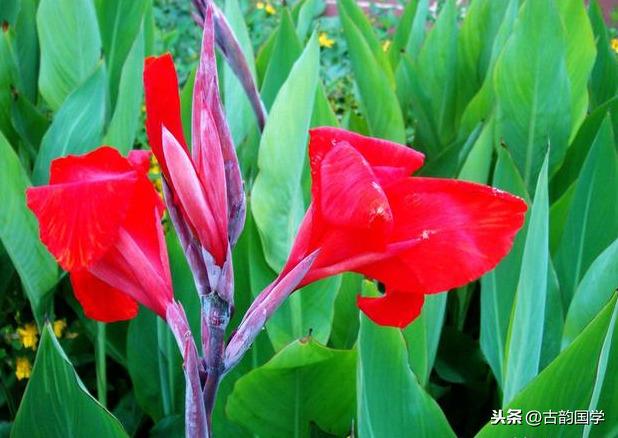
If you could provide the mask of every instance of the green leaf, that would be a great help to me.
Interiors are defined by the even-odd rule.
[[[323,345],[329,340],[334,312],[334,303],[341,284],[341,276],[335,276],[311,284],[292,294],[280,307],[268,321],[266,325],[270,339],[276,351],[280,350],[291,342],[304,336],[310,335]]]
[[[513,32],[497,62],[495,69],[494,84],[498,108],[497,115],[498,129],[523,177],[528,189],[532,192],[549,145],[549,175],[553,174],[560,165],[565,155],[571,128],[570,86],[567,68],[565,39],[560,18],[554,0],[545,1],[528,1],[522,6]]]
[[[6,0],[3,7],[0,11],[0,25],[4,25],[5,23],[9,25],[14,25],[17,19],[18,14],[21,6],[21,0]]]
[[[224,66],[223,84],[225,103],[225,112],[227,121],[234,140],[234,144],[239,145],[243,142],[250,132],[257,129],[256,119],[251,105],[244,89],[229,65],[226,62]],[[257,80],[256,75],[253,49],[246,24],[238,0],[226,0],[225,5],[225,14],[228,21],[238,40],[254,80]]]
[[[55,116],[50,127],[43,137],[33,172],[33,184],[38,185],[47,183],[49,179],[49,168],[52,160],[71,154],[82,154],[100,146],[105,117],[106,99],[106,79],[103,65],[99,64],[97,68],[86,81],[71,93]]]
[[[417,8],[419,4],[419,0],[411,0],[405,5],[392,39],[392,43],[389,48],[387,54],[390,62],[393,69],[396,69],[401,57],[401,53],[405,51],[408,41],[413,30],[414,20],[417,12]]]
[[[600,254],[592,264],[577,287],[566,318],[562,343],[563,348],[571,344],[610,299],[618,284],[618,250],[618,238]]]
[[[595,40],[584,2],[577,0],[561,0],[556,3],[564,29],[566,45],[566,65],[570,84],[571,134],[576,133],[588,110],[588,80],[594,65],[596,56]]]
[[[484,126],[478,138],[466,158],[459,173],[458,178],[464,180],[483,184],[487,183],[490,174],[495,140],[495,125],[494,120],[492,117]]]
[[[49,293],[55,285],[58,279],[58,271],[56,263],[39,240],[37,223],[35,218],[26,207],[25,190],[30,184],[27,175],[11,147],[0,131],[0,197],[3,205],[0,211],[0,239],[19,275],[38,323],[42,324],[48,309]]]
[[[99,437],[128,437],[119,421],[90,395],[76,373],[57,340],[50,325],[46,324],[43,330],[33,371],[17,414],[11,433],[11,437],[80,437],[84,436]]]
[[[11,123],[11,114],[10,112],[14,89],[18,88],[19,78],[16,56],[11,39],[11,32],[6,32],[2,31],[0,34],[0,129],[11,143],[16,142],[16,134]]]
[[[603,122],[608,114],[612,112],[618,112],[618,95],[612,99],[601,105],[588,115],[580,127],[575,137],[569,147],[568,153],[561,168],[551,180],[550,189],[550,199],[556,200],[564,194],[573,184],[580,174],[584,162]]]
[[[357,39],[362,39],[371,52],[372,57],[381,69],[386,77],[390,85],[394,86],[394,74],[387,56],[383,49],[381,44],[375,33],[373,28],[369,20],[359,5],[353,0],[338,0],[337,4],[340,17],[344,15],[355,26],[355,30],[361,34],[357,36]],[[346,25],[341,19],[344,27],[344,33],[346,33],[346,39],[348,38],[347,34]],[[349,50],[355,50],[350,47]]]
[[[447,299],[447,293],[426,295],[422,311],[419,317],[415,320],[407,327],[402,332],[407,345],[408,357],[411,369],[417,377],[421,386],[426,387],[435,361],[443,325]]]
[[[568,308],[569,303],[581,278],[594,260],[618,235],[618,161],[609,117],[606,117],[597,135],[584,163],[578,180],[563,234],[562,240],[556,255],[556,266],[561,285],[564,307]]]
[[[258,160],[259,172],[252,190],[252,210],[262,242],[266,259],[271,267],[277,271],[283,267],[304,212],[304,205],[301,182],[306,154],[308,131],[314,104],[318,80],[319,50],[315,33],[303,53],[293,67],[288,79],[281,88],[273,105],[261,139]]]
[[[390,65],[381,48],[379,49],[383,59],[377,57],[370,41],[367,40],[363,31],[363,27],[357,20],[356,14],[350,16],[349,9],[343,6],[345,0],[340,2],[339,13],[347,43],[355,79],[360,95],[361,105],[372,136],[383,138],[402,143],[406,140],[403,118],[400,106],[391,84],[391,80],[385,71],[385,64],[390,70]]]
[[[616,381],[618,338],[617,328],[618,308],[615,295],[611,301],[572,344],[504,408],[506,413],[509,408],[520,409],[525,413],[533,410],[541,412],[565,410],[573,411],[578,410],[603,409],[605,413],[605,421],[596,426],[591,427],[591,436],[607,437],[616,435],[616,424],[614,420],[616,413]],[[550,424],[538,426],[528,425],[524,419],[521,425],[487,424],[476,437],[481,438],[489,438],[523,436],[589,436],[583,433],[586,426],[581,424],[559,425]]]
[[[504,372],[504,386],[503,405],[507,405],[523,387],[538,374],[540,368],[546,306],[548,302],[548,274],[550,267],[548,221],[549,217],[547,173],[548,169],[548,158],[547,156],[540,173],[533,204],[529,214],[528,227],[522,259],[521,267],[507,339]]]
[[[126,61],[130,51],[134,49],[139,34],[147,0],[94,0],[100,30],[104,55],[108,69],[108,76],[112,108],[116,107],[117,94],[128,91],[124,90],[119,89],[123,86],[121,77],[124,73]]]
[[[76,0],[67,2],[63,0],[41,0],[37,11],[37,26],[41,49],[41,61],[39,79],[40,92],[50,107],[54,110],[59,109],[66,97],[77,88],[93,71],[99,60],[102,48],[94,5],[91,0]]]
[[[137,36],[122,68],[118,90],[118,100],[103,143],[113,145],[125,155],[132,149],[138,129],[143,98],[143,84],[142,79],[144,60],[144,32],[140,31]]]
[[[519,8],[519,0],[510,0],[497,33],[494,39],[491,50],[491,54],[484,81],[480,89],[468,103],[464,110],[461,118],[460,135],[471,131],[480,122],[488,118],[494,107],[495,96],[493,82],[494,84],[495,65],[508,39],[511,35],[517,16]]]
[[[272,49],[260,92],[265,106],[270,111],[280,89],[287,79],[295,63],[303,50],[302,45],[296,33],[294,25],[289,10],[284,7],[281,18],[281,21],[276,33],[276,38]]]
[[[309,337],[290,344],[264,365],[250,372],[238,380],[228,400],[226,411],[230,418],[258,435],[272,438],[309,437],[310,423],[315,423],[321,430],[341,436],[350,432],[354,413],[354,371],[356,363],[356,352],[352,350],[335,350],[324,347]]]
[[[358,347],[357,386],[357,416],[359,437],[407,437],[414,430],[414,436],[425,437],[456,437],[438,404],[426,393],[411,370],[408,361],[404,339],[400,330],[394,328],[377,326],[361,313]],[[364,295],[377,296],[378,292],[374,284],[365,281],[363,289]]]
[[[484,83],[491,64],[494,50],[494,42],[504,19],[507,8],[510,0],[475,0],[470,6],[462,23],[458,43],[458,105],[461,111]]]
[[[337,294],[334,306],[334,312],[330,343],[334,348],[349,349],[353,347],[357,339],[359,326],[358,313],[359,311],[356,304],[356,297],[360,292],[363,278],[360,274],[346,273],[342,275],[341,286]]]
[[[11,104],[11,120],[14,127],[21,139],[27,146],[33,154],[32,159],[34,159],[38,150],[43,136],[49,127],[49,121],[29,100],[25,95],[17,94]]]
[[[20,91],[26,95],[31,102],[36,102],[38,95],[37,80],[38,82],[40,52],[36,26],[36,20],[37,0],[20,0],[21,6],[15,26],[15,35],[14,42],[15,52],[18,60],[17,67],[19,71],[20,81]]]
[[[610,37],[605,22],[602,10],[597,0],[593,0],[590,5],[589,12],[590,19],[596,42],[597,56],[591,74],[589,83],[590,87],[590,98],[591,102],[595,107],[600,105],[615,96],[618,90],[618,61],[612,48],[610,42]]]
[[[315,19],[322,15],[326,6],[324,0],[307,0],[303,2],[301,7],[300,5],[296,28],[298,36],[302,42],[305,39],[309,33],[311,25]]]

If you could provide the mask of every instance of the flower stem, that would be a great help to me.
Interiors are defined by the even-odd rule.
[[[107,404],[107,391],[106,368],[106,324],[102,322],[97,322],[95,353],[96,366],[97,388],[97,394],[99,402],[105,407]]]
[[[172,414],[172,404],[170,372],[170,368],[168,360],[170,352],[168,338],[169,338],[166,327],[165,321],[158,317],[157,319],[158,356],[160,385],[164,416],[168,416]]]

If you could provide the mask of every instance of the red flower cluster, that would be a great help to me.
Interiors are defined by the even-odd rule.
[[[366,137],[340,129],[324,127],[312,130],[310,141],[310,160],[312,179],[312,203],[305,216],[282,276],[315,250],[320,249],[317,258],[302,282],[301,286],[325,277],[347,271],[357,272],[384,283],[386,290],[385,296],[377,298],[358,297],[358,305],[375,323],[403,328],[419,315],[426,294],[449,290],[474,280],[493,268],[510,250],[515,234],[522,227],[527,206],[520,198],[490,187],[468,182],[447,179],[411,177],[411,173],[422,167],[424,157],[420,152],[392,142]]]
[[[27,189],[27,205],[39,219],[41,239],[63,268],[69,272],[75,295],[88,317],[106,322],[129,319],[137,315],[139,301],[165,319],[166,308],[173,298],[171,279],[166,245],[160,221],[164,210],[162,203],[147,175],[149,167],[149,152],[132,150],[127,160],[111,147],[104,146],[83,156],[70,156],[54,160],[51,164],[49,185]]]

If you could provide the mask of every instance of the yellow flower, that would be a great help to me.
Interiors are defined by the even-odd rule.
[[[267,3],[265,7],[265,9],[266,13],[270,15],[274,15],[276,13],[276,9],[269,3]]]
[[[257,9],[262,10],[265,8],[265,4],[263,2],[259,1],[258,1],[256,5]]]
[[[321,32],[319,36],[319,45],[322,47],[331,48],[335,44],[335,40],[331,39],[326,32]]]
[[[613,50],[617,53],[618,53],[618,38],[613,38],[611,41],[611,46]]]
[[[391,40],[386,39],[382,44],[382,48],[384,52],[387,52],[389,49],[392,43]]]
[[[24,347],[34,349],[35,351],[38,340],[38,331],[37,326],[33,323],[29,323],[24,326],[16,330],[19,336],[20,340]]]
[[[57,320],[53,322],[53,330],[56,337],[58,338],[62,337],[62,335],[67,326],[67,322],[63,319],[61,320]]]
[[[16,368],[15,373],[18,380],[26,379],[31,376],[32,366],[28,358],[24,357],[18,357],[16,360]]]

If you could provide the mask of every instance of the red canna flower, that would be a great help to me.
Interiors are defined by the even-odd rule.
[[[165,179],[182,218],[203,248],[207,250],[219,267],[223,266],[228,253],[229,242],[235,243],[244,223],[244,194],[240,172],[232,140],[222,111],[218,90],[218,84],[214,46],[214,32],[208,27],[204,33],[201,56],[194,87],[192,119],[192,149],[189,153],[182,129],[177,77],[171,54],[146,59],[144,74],[146,113],[146,129],[152,150],[159,162]]]
[[[424,155],[407,147],[383,140],[366,137],[340,129],[325,127],[312,130],[310,134],[310,160],[312,176],[312,202],[304,218],[282,276],[313,252],[319,250],[317,257],[300,286],[345,271],[357,272],[384,283],[386,294],[380,298],[358,297],[357,306],[375,322],[382,325],[404,327],[417,317],[424,301],[424,294],[436,293],[466,284],[494,268],[509,251],[516,233],[522,227],[527,206],[520,198],[487,186],[456,180],[408,176],[423,165]]]
[[[63,268],[69,272],[75,294],[87,317],[106,322],[130,319],[138,313],[138,301],[165,319],[167,305],[172,302],[173,296],[167,251],[161,223],[164,206],[147,176],[149,165],[149,152],[133,150],[126,159],[113,148],[103,146],[82,156],[69,156],[54,160],[51,165],[49,185],[27,189],[27,204],[39,221],[41,239]]]

